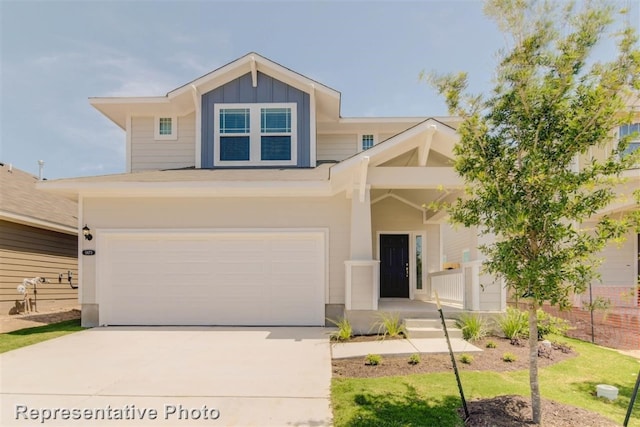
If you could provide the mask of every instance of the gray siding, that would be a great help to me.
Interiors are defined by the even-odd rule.
[[[310,101],[309,94],[299,90],[264,74],[258,72],[258,87],[253,87],[250,72],[203,95],[202,100],[202,147],[201,154],[202,168],[215,168],[214,161],[214,128],[215,124],[214,107],[216,103],[258,103],[281,102],[297,102],[297,167],[310,167]]]

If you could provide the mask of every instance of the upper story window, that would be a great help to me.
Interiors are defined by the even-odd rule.
[[[361,150],[366,150],[374,146],[374,135],[372,134],[365,134],[361,136]]]
[[[214,109],[216,127],[214,133],[214,163],[223,166],[295,165],[297,158],[296,103],[271,103],[269,104],[216,104]]]
[[[625,150],[620,154],[623,156],[630,154],[639,149],[640,149],[640,123],[634,123],[620,126],[619,130],[619,134],[620,138],[634,134],[633,139],[629,143]]]
[[[156,116],[154,122],[154,138],[157,140],[173,140],[177,139],[177,118],[174,116]]]

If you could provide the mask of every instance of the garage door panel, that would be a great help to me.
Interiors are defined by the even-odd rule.
[[[101,260],[101,271],[108,271],[99,281],[101,319],[106,317],[105,323],[113,324],[194,325],[320,325],[324,323],[324,299],[325,273],[324,232],[280,232],[258,233],[254,232],[214,233],[138,233],[105,235],[105,255]]]

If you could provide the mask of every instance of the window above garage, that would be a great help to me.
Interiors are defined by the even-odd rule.
[[[222,166],[276,166],[295,165],[297,158],[297,103],[231,104],[215,104],[214,113],[214,160],[215,164]]]

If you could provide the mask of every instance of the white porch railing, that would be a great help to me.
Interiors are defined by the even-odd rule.
[[[464,274],[462,269],[453,269],[455,270],[450,270],[435,272],[430,274],[431,284],[431,298],[435,299],[436,291],[441,301],[457,305],[464,307],[465,285]]]
[[[502,311],[506,309],[506,290],[502,281],[488,274],[482,274],[482,261],[473,261],[462,263],[461,268],[457,269],[435,272],[430,274],[431,298],[435,299],[436,290],[441,301],[467,310],[476,311],[480,310],[493,311]]]

